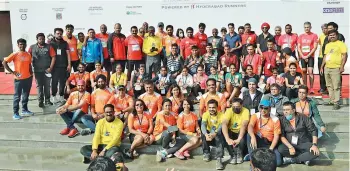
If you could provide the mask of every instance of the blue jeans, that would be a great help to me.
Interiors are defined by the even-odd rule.
[[[28,110],[28,106],[29,96],[32,85],[32,81],[33,77],[32,76],[28,78],[21,80],[16,80],[15,78],[14,83],[15,89],[13,101],[13,110],[14,114],[18,114],[19,110],[19,104],[21,97],[22,99],[22,111],[27,110]]]
[[[77,110],[73,112],[67,112],[60,115],[64,121],[67,125],[67,128],[74,129],[74,123],[80,122],[83,123],[83,124],[94,132],[95,130],[95,123],[91,115],[86,114],[80,109]]]
[[[271,144],[270,142],[270,144],[263,139],[256,135],[255,135],[257,143],[257,148],[269,148]],[[277,166],[281,166],[282,164],[282,159],[281,155],[278,150],[278,144],[277,144],[273,151],[274,151],[274,152],[276,156],[276,160]],[[249,134],[247,134],[247,142],[248,152],[250,156],[253,150],[250,146],[251,142],[251,138]]]

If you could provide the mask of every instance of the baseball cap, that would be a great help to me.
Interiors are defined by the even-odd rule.
[[[158,25],[158,27],[163,26],[164,28],[164,23],[163,22],[159,22]]]
[[[249,78],[248,83],[251,83],[252,82],[256,84],[257,82],[258,81],[254,78]]]
[[[265,99],[261,100],[261,101],[259,105],[261,108],[261,106],[264,107],[270,107],[271,105],[270,101],[266,99]]]

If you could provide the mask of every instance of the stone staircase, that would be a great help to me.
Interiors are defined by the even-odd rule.
[[[0,170],[55,170],[64,171],[86,170],[87,166],[81,163],[82,157],[79,151],[83,145],[91,144],[92,136],[78,136],[74,138],[59,135],[59,131],[66,126],[60,117],[54,113],[55,107],[50,107],[43,109],[38,108],[36,100],[32,98],[29,104],[29,109],[36,113],[33,117],[28,117],[18,121],[12,120],[12,96],[4,96],[0,101],[0,111],[2,111],[0,118]],[[319,144],[322,155],[316,161],[317,166],[308,168],[303,166],[289,166],[278,169],[280,170],[294,170],[300,167],[307,169],[314,168],[311,170],[348,170],[349,166],[349,106],[343,106],[339,111],[332,111],[332,106],[319,106],[323,120],[327,125],[328,134],[321,138]],[[176,159],[170,159],[164,163],[156,163],[154,155],[159,146],[153,145],[140,151],[141,157],[128,164],[129,170],[165,170],[169,167],[171,168],[175,167],[179,170],[213,170],[215,167],[215,162],[205,163],[201,158],[201,148],[196,149],[193,153],[195,160],[180,161]],[[249,162],[240,165],[232,166],[227,166],[226,170],[233,170],[227,168],[232,168],[235,170],[249,170]],[[122,146],[126,147],[130,146],[129,141],[125,139]]]

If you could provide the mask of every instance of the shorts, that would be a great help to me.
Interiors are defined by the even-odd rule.
[[[308,60],[307,64],[304,59],[301,59],[301,66],[302,68],[306,68],[309,67],[314,68],[314,57],[309,57]]]

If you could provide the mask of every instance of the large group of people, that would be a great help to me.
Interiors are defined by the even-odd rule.
[[[292,32],[292,25],[286,24],[284,35],[280,26],[275,27],[275,36],[269,32],[270,26],[267,22],[261,25],[262,32],[259,36],[252,31],[249,23],[239,27],[237,34],[234,23],[230,23],[220,30],[222,35],[218,37],[218,29],[214,28],[210,37],[205,34],[206,24],[200,23],[196,35],[193,28],[189,26],[185,31],[179,28],[174,36],[174,28],[171,24],[165,27],[163,22],[158,22],[158,30],[144,22],[140,29],[133,25],[130,30],[131,35],[126,37],[122,32],[121,24],[115,24],[113,32],[108,34],[106,25],[101,25],[100,29],[101,33],[96,34],[94,29],[89,29],[86,37],[81,31],[75,38],[73,25],[66,25],[65,30],[55,27],[53,36],[46,41],[43,33],[36,34],[37,42],[26,51],[26,40],[20,38],[17,42],[19,51],[13,53],[3,61],[3,65],[15,78],[15,91],[13,105],[14,114],[13,119],[18,119],[35,114],[28,109],[28,99],[34,73],[38,94],[39,107],[62,103],[56,111],[67,125],[59,134],[72,138],[78,135],[94,134],[92,145],[82,147],[81,152],[84,157],[84,162],[89,162],[99,156],[111,157],[117,152],[122,152],[131,159],[138,156],[138,150],[152,144],[158,144],[163,148],[157,152],[156,160],[160,162],[174,156],[182,160],[190,158],[192,149],[203,146],[203,161],[217,160],[216,167],[219,171],[224,169],[222,160],[225,147],[231,157],[230,163],[238,164],[250,159],[251,152],[257,148],[270,149],[275,155],[276,165],[295,163],[303,163],[308,164],[320,154],[316,142],[326,130],[314,100],[307,95],[314,94],[314,72],[315,53],[319,44],[319,68],[321,88],[318,92],[330,94],[329,104],[336,110],[340,108],[340,98],[341,78],[347,58],[347,50],[344,37],[337,31],[338,26],[334,21],[321,26],[322,32],[319,37],[311,31],[311,22],[304,22],[305,33],[298,35]],[[120,147],[123,139],[129,139],[131,146],[127,150]],[[74,125],[80,121],[86,128],[79,131]],[[216,147],[216,157],[210,156],[211,146]],[[19,101],[22,96],[22,111],[19,115]],[[14,61],[14,71],[9,67],[8,63]],[[199,102],[199,110],[195,111],[193,106]]]

